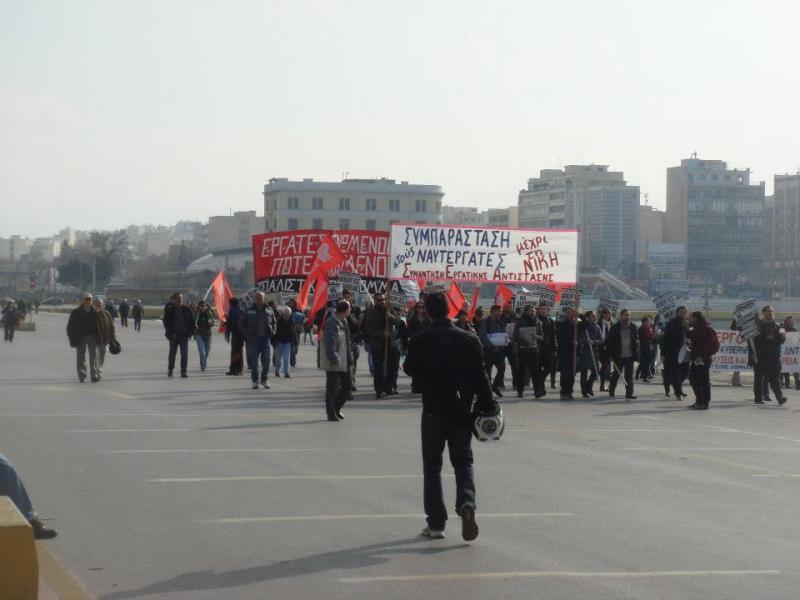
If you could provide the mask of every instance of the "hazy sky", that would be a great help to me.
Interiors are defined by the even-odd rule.
[[[338,181],[346,170],[353,177],[383,176],[444,186],[445,204],[496,207],[516,204],[517,193],[540,169],[587,162],[608,164],[650,195],[650,204],[665,206],[665,169],[696,150],[701,157],[723,159],[771,185],[772,175],[800,168],[800,78],[797,71],[800,6],[795,2],[623,2],[349,1],[345,0],[229,1],[0,0],[0,197],[5,208],[0,217],[0,234],[47,235],[68,224],[81,229],[194,219],[248,209],[263,213],[262,186],[270,176]]]

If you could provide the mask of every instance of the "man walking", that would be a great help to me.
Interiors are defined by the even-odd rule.
[[[97,368],[97,349],[99,329],[99,322],[98,315],[92,303],[92,295],[88,293],[83,293],[81,304],[72,311],[68,320],[67,329],[67,334],[71,347],[76,348],[77,370],[79,381],[83,383],[87,375],[86,357],[87,349],[89,356],[89,373],[92,383],[99,381],[99,374]]]
[[[522,399],[527,381],[532,380],[534,394],[537,399],[544,395],[544,388],[539,365],[539,352],[540,344],[543,339],[542,328],[536,316],[532,304],[524,307],[523,316],[515,323],[513,338],[516,349],[518,363],[517,368],[517,397]]]
[[[226,330],[230,335],[230,365],[226,375],[241,375],[243,370],[243,355],[244,341],[239,324],[239,322],[242,312],[239,307],[239,299],[235,297],[230,299],[228,312],[226,318]]]
[[[626,309],[621,309],[619,317],[619,321],[612,326],[609,333],[608,344],[609,353],[613,362],[613,369],[608,390],[609,396],[614,399],[617,383],[622,373],[626,391],[625,399],[636,399],[634,392],[634,363],[638,354],[638,344],[639,340],[636,326],[630,320],[630,312]]]
[[[391,342],[397,321],[396,317],[389,312],[386,305],[384,293],[376,293],[374,297],[374,305],[365,310],[363,329],[364,335],[368,342],[372,360],[373,380],[375,399],[382,399],[387,397],[391,391],[391,381],[389,375],[389,365],[387,361],[391,350],[388,346]]]
[[[197,307],[197,313],[195,319],[195,328],[196,326],[195,338],[198,350],[200,366],[201,371],[205,371],[207,366],[207,359],[210,354],[213,328],[216,324],[211,310],[204,300],[199,300]]]
[[[96,370],[98,380],[102,378],[102,372],[108,343],[115,338],[115,327],[113,319],[110,313],[104,309],[103,299],[98,298],[93,299],[93,305],[97,313],[98,321],[97,350]]]
[[[541,397],[546,395],[546,381],[549,376],[551,379],[551,387],[555,387],[554,380],[557,363],[557,347],[555,322],[549,315],[550,307],[544,302],[540,302],[536,312],[537,319],[541,325],[543,338],[541,343],[539,355],[539,364],[540,372],[539,379],[540,387],[536,397]]]
[[[349,397],[351,386],[351,379],[353,359],[351,335],[348,320],[350,313],[350,303],[345,300],[340,300],[336,306],[335,312],[328,317],[324,326],[320,352],[320,367],[326,371],[326,381],[325,400],[327,417],[328,421],[335,422],[344,419],[341,409]]]
[[[141,323],[143,318],[144,312],[144,308],[141,301],[137,299],[132,308],[131,312],[134,322],[134,330],[140,333],[141,329]]]
[[[165,335],[169,341],[168,368],[168,377],[172,377],[175,365],[176,352],[180,349],[180,366],[182,379],[188,377],[187,371],[188,365],[188,339],[196,333],[195,324],[191,309],[183,304],[182,293],[176,292],[165,306],[163,320]]]
[[[679,306],[676,311],[676,315],[666,324],[661,343],[665,396],[670,397],[670,388],[672,388],[676,400],[681,400],[684,396],[682,388],[684,377],[683,372],[684,368],[679,361],[679,355],[685,343],[686,330],[685,323],[689,313],[685,306]]]
[[[477,406],[483,414],[497,414],[501,408],[493,398],[488,378],[484,368],[481,344],[475,336],[455,327],[447,317],[449,310],[448,302],[443,294],[429,294],[425,300],[425,308],[432,321],[430,328],[411,337],[403,370],[414,380],[414,388],[422,390],[423,407],[421,433],[424,481],[424,507],[428,523],[421,534],[430,538],[443,538],[448,516],[443,497],[441,474],[445,444],[447,444],[456,480],[456,513],[462,518],[462,537],[468,542],[478,537],[478,527],[475,519],[476,499],[471,442],[472,401],[477,396]]]
[[[778,404],[782,405],[786,403],[787,399],[783,394],[780,383],[781,363],[781,347],[786,338],[785,331],[774,319],[772,306],[768,305],[762,308],[762,317],[759,322],[759,334],[753,340],[755,347],[755,357],[759,367],[756,371],[757,380],[754,385],[756,392],[755,404],[763,404],[764,400],[757,395],[759,391],[766,391],[768,384],[777,398]]]
[[[126,297],[119,305],[118,309],[120,318],[120,324],[124,327],[128,327],[128,318],[130,310],[130,306]]]
[[[3,309],[2,312],[2,319],[4,327],[4,341],[12,343],[19,318],[19,313],[14,302],[10,300]]]
[[[502,319],[502,308],[496,304],[490,308],[490,317],[481,322],[478,334],[483,347],[485,368],[487,377],[491,380],[492,367],[496,367],[496,374],[490,387],[498,397],[502,397],[501,388],[504,380],[505,370],[505,353],[508,340],[506,324]]]
[[[577,312],[571,308],[564,308],[564,320],[556,323],[556,334],[558,350],[558,366],[560,382],[560,400],[572,400],[574,383],[576,371],[577,339]]]
[[[246,343],[246,347],[251,375],[252,389],[258,389],[260,382],[264,389],[271,389],[268,379],[270,364],[270,344],[275,331],[275,317],[271,308],[266,304],[264,293],[260,291],[256,293],[255,302],[250,308],[242,312],[239,322],[239,326]],[[261,366],[261,371],[259,379],[259,362]]]

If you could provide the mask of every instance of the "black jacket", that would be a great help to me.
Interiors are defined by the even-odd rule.
[[[774,320],[768,322],[760,319],[759,324],[759,335],[753,339],[757,355],[757,359],[759,363],[766,362],[780,362],[781,349],[781,345],[785,342],[786,336],[780,333],[781,326]]]
[[[661,342],[661,351],[664,356],[669,357],[674,360],[676,359],[684,342],[686,332],[682,322],[678,317],[674,317],[666,325]]]
[[[556,326],[555,322],[551,317],[547,316],[543,318],[537,316],[537,317],[542,325],[542,333],[544,337],[542,341],[540,351],[543,353],[548,352],[552,354],[556,352],[558,348],[556,333]]]
[[[573,348],[576,341],[576,323],[572,321],[559,321],[555,323],[556,338],[558,349],[558,363],[560,368],[567,368],[573,365]]]
[[[99,319],[98,314],[93,305],[88,311],[84,310],[82,306],[77,306],[70,314],[67,326],[67,334],[71,347],[77,347],[79,341],[82,336],[92,336],[97,337],[100,330]]]
[[[365,309],[362,330],[362,334],[369,345],[371,351],[379,351],[383,348],[383,344],[385,339],[386,323],[388,318],[388,324],[389,338],[390,340],[398,319],[390,312],[387,317],[387,311],[385,307],[373,306]]]
[[[462,427],[469,427],[471,419],[473,398],[477,397],[477,406],[484,414],[496,414],[500,406],[494,401],[484,366],[481,343],[476,336],[454,327],[448,319],[433,321],[429,329],[419,333],[410,339],[407,356],[403,366],[404,370],[413,380],[415,387],[422,390],[423,414],[441,416]]]
[[[609,354],[615,362],[619,362],[621,357],[622,341],[622,325],[619,321],[610,328],[607,344]],[[628,333],[631,339],[631,348],[632,358],[637,359],[639,352],[639,340],[637,326],[630,321],[630,327]]]
[[[165,330],[165,336],[169,339],[173,339],[176,337],[191,337],[195,332],[195,324],[191,309],[184,305],[177,306],[171,302],[165,304],[163,322]],[[176,327],[178,318],[183,321],[183,336],[178,335],[180,328]]]
[[[276,343],[292,343],[294,339],[294,327],[291,319],[284,319],[282,316],[276,319],[275,335],[273,341]]]

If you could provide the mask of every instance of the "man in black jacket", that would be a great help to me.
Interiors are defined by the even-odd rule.
[[[71,312],[67,326],[67,334],[71,347],[76,348],[77,366],[77,372],[80,383],[84,382],[87,374],[86,359],[87,349],[89,356],[89,373],[93,384],[100,380],[97,359],[98,335],[100,330],[99,317],[92,303],[93,299],[92,295],[84,292],[81,304]]]
[[[679,353],[684,344],[686,332],[686,323],[688,316],[688,309],[684,306],[679,306],[676,311],[676,315],[666,324],[661,343],[661,350],[664,369],[663,375],[664,381],[665,395],[669,398],[669,388],[673,389],[676,400],[681,400],[683,396],[682,385],[685,375],[683,365],[678,362]]]
[[[169,342],[168,367],[168,377],[172,377],[175,365],[176,352],[180,349],[180,366],[182,379],[188,377],[187,371],[188,363],[188,341],[195,333],[195,323],[191,310],[183,304],[182,293],[176,292],[165,306],[164,310],[163,323],[165,330],[165,336]]]
[[[555,387],[554,383],[557,364],[557,346],[555,321],[549,315],[550,308],[545,302],[540,302],[536,312],[537,320],[541,323],[543,339],[541,345],[539,355],[539,369],[540,367],[539,381],[540,387],[536,394],[537,398],[546,395],[546,389],[545,389],[547,377],[550,376],[551,380],[551,387]]]
[[[556,337],[558,348],[558,366],[560,377],[560,400],[573,400],[573,390],[576,368],[577,330],[578,324],[576,311],[571,308],[564,308],[564,320],[556,322]]]
[[[609,396],[613,399],[620,375],[623,374],[626,391],[625,399],[635,399],[633,377],[634,373],[633,366],[639,352],[639,340],[636,326],[630,320],[630,312],[626,309],[621,309],[619,317],[619,321],[612,326],[610,330],[607,344],[609,353],[613,363],[613,369],[608,390]]]
[[[483,414],[497,414],[500,406],[494,401],[483,363],[481,345],[477,337],[455,327],[448,318],[448,303],[443,294],[429,294],[425,300],[425,308],[433,321],[431,327],[411,338],[404,366],[405,372],[414,379],[415,388],[422,390],[423,409],[421,429],[424,479],[424,506],[428,524],[421,534],[433,538],[443,538],[447,515],[442,492],[441,473],[445,443],[448,444],[450,460],[455,471],[457,491],[456,512],[462,518],[462,536],[468,541],[477,538],[478,529],[475,519],[475,490],[471,444],[472,401],[477,395],[477,407]]]
[[[774,319],[772,306],[768,305],[762,308],[762,317],[759,322],[759,334],[753,340],[755,347],[755,357],[759,366],[755,371],[757,379],[754,386],[757,395],[755,401],[756,405],[765,403],[758,395],[759,390],[765,391],[769,384],[780,405],[786,404],[787,399],[782,392],[780,383],[781,361],[781,347],[786,338],[785,331]]]
[[[376,399],[382,399],[391,393],[392,378],[390,368],[394,352],[391,346],[398,320],[387,308],[384,294],[378,292],[374,297],[374,306],[367,308],[364,313],[363,334],[369,345],[372,362],[374,391]]]

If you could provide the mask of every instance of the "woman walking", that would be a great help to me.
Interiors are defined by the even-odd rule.
[[[292,347],[294,336],[294,328],[292,320],[292,312],[290,307],[284,306],[279,309],[279,318],[277,318],[275,339],[276,345],[276,356],[275,373],[276,377],[280,377],[280,370],[282,365],[285,378],[290,378],[289,370]]]
[[[687,408],[697,410],[707,410],[710,402],[710,382],[709,373],[713,355],[719,350],[719,343],[716,333],[707,323],[702,313],[698,311],[691,313],[687,334],[690,352],[690,368],[689,379],[696,398],[695,403]]]
[[[215,321],[211,310],[204,300],[200,300],[197,305],[197,311],[195,319],[195,324],[196,328],[195,337],[198,350],[201,372],[206,370],[208,356],[210,355],[211,346],[212,330],[215,325]]]

